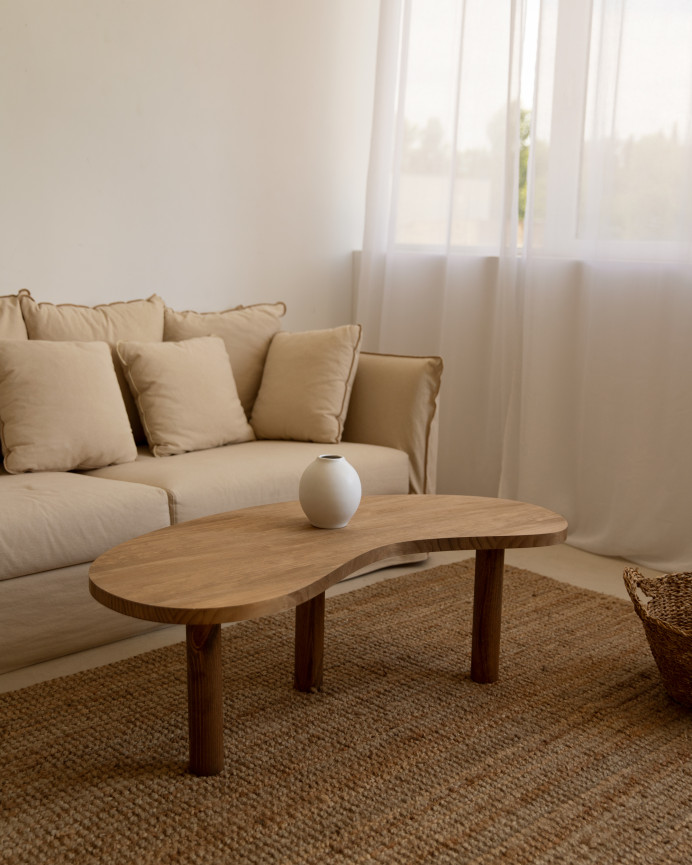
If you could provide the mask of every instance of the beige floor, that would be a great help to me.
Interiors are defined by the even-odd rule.
[[[623,599],[628,599],[622,578],[622,572],[627,563],[620,559],[600,557],[566,545],[552,547],[506,551],[506,564],[528,569],[575,585],[614,595]],[[0,675],[0,693],[17,689],[38,682],[108,663],[184,639],[183,627],[171,627],[97,648]],[[433,553],[424,564],[390,568],[342,582],[328,591],[328,596],[342,593],[384,579],[392,578],[406,572],[426,569],[442,563],[457,561],[469,557],[474,553]],[[642,573],[651,574],[656,572],[640,567]]]

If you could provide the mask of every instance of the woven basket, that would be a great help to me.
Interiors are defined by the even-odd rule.
[[[626,588],[638,615],[642,621],[652,654],[660,672],[666,690],[673,699],[686,706],[692,707],[692,573],[676,573],[655,577],[646,577],[634,568],[626,568],[623,575]]]

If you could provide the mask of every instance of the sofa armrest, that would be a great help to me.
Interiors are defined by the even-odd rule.
[[[415,357],[362,352],[360,356],[345,424],[343,440],[392,447],[407,452],[410,463],[410,493],[434,493],[436,486],[437,443],[438,435],[438,398],[443,367],[442,359],[438,357]]]

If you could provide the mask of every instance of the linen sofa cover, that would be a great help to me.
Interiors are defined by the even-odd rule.
[[[119,615],[97,603],[87,591],[90,562],[107,549],[130,538],[180,521],[242,507],[297,498],[300,474],[321,453],[342,453],[360,473],[364,494],[435,492],[436,418],[442,363],[438,358],[407,358],[359,354],[342,441],[332,444],[272,439],[246,442],[154,458],[148,447],[142,447],[136,460],[91,471],[54,472],[47,464],[46,471],[15,475],[0,471],[0,673],[156,629],[159,625]],[[239,307],[219,313],[179,313],[165,308],[160,297],[88,307],[65,304],[39,304],[25,290],[14,296],[0,297],[0,340],[42,340],[108,343],[113,351],[118,340],[148,343],[215,337],[223,338],[244,411],[249,419],[262,384],[263,364],[286,309],[282,303]],[[140,420],[117,355],[114,362],[135,431],[141,431]],[[68,376],[58,389],[74,386]]]
[[[354,467],[362,479],[364,495],[407,493],[409,488],[409,461],[405,452],[391,448],[343,442],[337,445],[286,441],[260,440],[211,449],[157,458],[141,448],[135,462],[104,467],[88,473],[91,477],[151,485],[167,492],[171,524],[234,509],[297,499],[299,479],[304,469],[320,454],[333,452],[343,455]]]
[[[167,498],[163,490],[139,484],[129,484],[67,472],[41,472],[10,475],[0,468],[0,581],[20,576],[91,561],[112,547],[137,535],[170,525]]]
[[[156,630],[160,627],[154,624],[122,615],[101,605],[92,598],[88,590],[88,574],[90,562],[47,571],[0,582],[0,674]]]
[[[436,477],[438,430],[437,406],[442,378],[443,365],[442,358],[361,353],[349,404],[342,442],[366,442],[398,449],[409,455],[409,492],[418,494],[434,493],[436,489]]]

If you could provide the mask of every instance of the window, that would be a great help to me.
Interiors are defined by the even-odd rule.
[[[449,247],[467,251],[492,251],[513,243],[569,254],[595,237],[622,252],[683,241],[692,216],[688,195],[683,194],[692,166],[689,115],[692,102],[692,10],[689,0],[440,0],[410,0],[404,4],[398,99],[398,139],[393,203],[393,240],[397,246]]]

